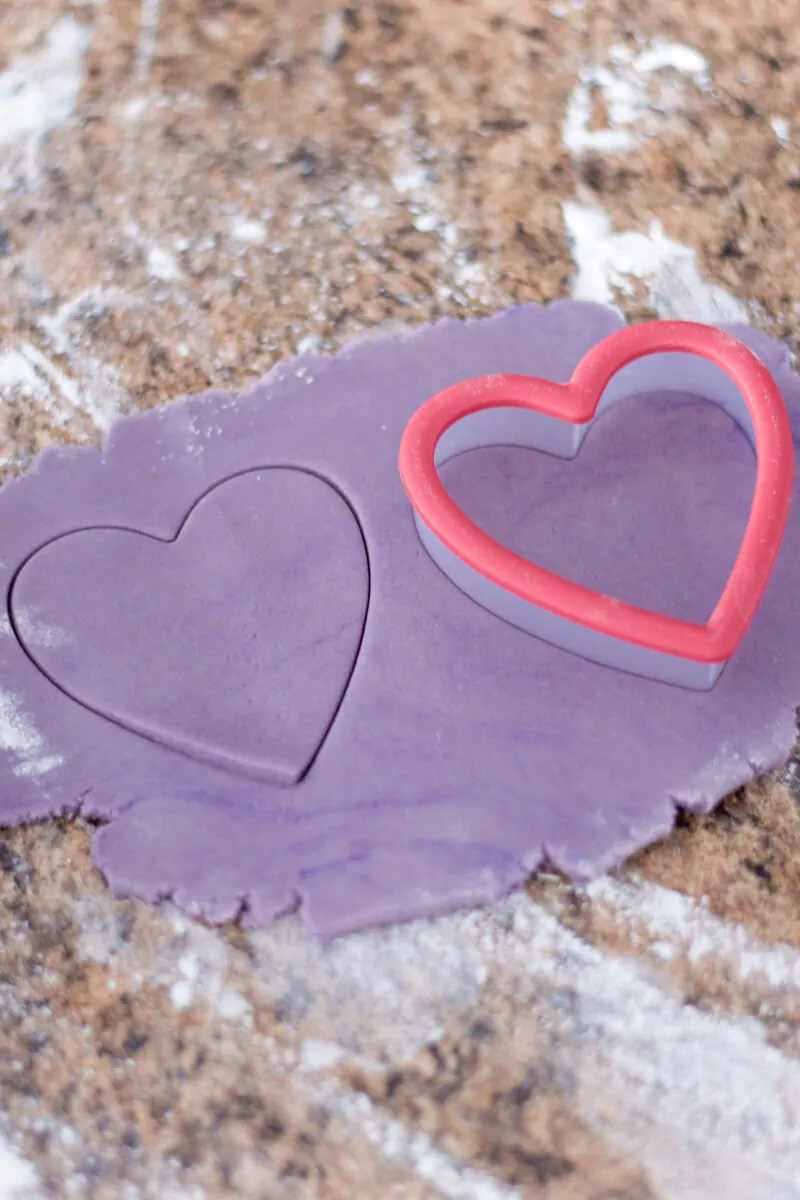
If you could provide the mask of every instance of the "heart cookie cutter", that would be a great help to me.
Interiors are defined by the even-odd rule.
[[[793,444],[787,412],[773,376],[750,350],[725,331],[691,322],[655,321],[619,330],[590,349],[566,384],[520,375],[490,375],[455,384],[431,398],[417,410],[404,431],[399,454],[400,473],[423,545],[436,564],[464,592],[495,615],[537,637],[587,659],[634,674],[697,690],[710,690],[739,645],[759,605],[776,560],[790,506],[793,472]],[[447,460],[472,449],[496,445],[522,446],[572,460],[595,419],[620,400],[663,389],[696,394],[722,408],[746,434],[757,456],[757,472],[752,505],[739,553],[727,583],[707,624],[698,624],[643,609],[579,585],[517,555],[476,526],[446,492],[437,470]]]

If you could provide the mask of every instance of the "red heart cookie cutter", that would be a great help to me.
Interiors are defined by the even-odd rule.
[[[523,375],[490,375],[455,384],[428,400],[412,417],[402,437],[399,460],[402,481],[413,508],[419,535],[432,558],[460,589],[504,620],[583,657],[640,675],[700,690],[711,688],[746,632],[766,588],[781,543],[791,499],[793,471],[792,435],[785,406],[771,374],[751,351],[726,332],[697,323],[656,321],[619,330],[590,349],[566,385]],[[524,559],[496,541],[471,521],[445,491],[437,469],[443,462],[470,449],[492,445],[521,445],[573,459],[594,419],[619,399],[665,388],[699,395],[722,407],[746,433],[757,455],[757,472],[752,507],[739,553],[723,592],[707,624],[697,624],[643,609],[584,587]]]

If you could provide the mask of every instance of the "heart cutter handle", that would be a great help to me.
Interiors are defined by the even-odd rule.
[[[736,650],[759,605],[778,554],[791,501],[794,445],[783,399],[769,371],[749,349],[725,331],[696,323],[655,321],[619,330],[591,348],[566,384],[520,375],[483,376],[458,383],[433,396],[411,417],[400,444],[399,467],[421,540],[432,559],[457,587],[495,615],[533,635],[587,659],[634,674],[697,690],[710,690]],[[475,525],[447,494],[436,469],[451,458],[472,449],[496,445],[522,446],[573,459],[595,418],[619,400],[664,388],[696,394],[722,408],[744,430],[757,456],[757,474],[752,507],[739,554],[719,601],[705,626],[636,607],[569,581],[513,553]]]

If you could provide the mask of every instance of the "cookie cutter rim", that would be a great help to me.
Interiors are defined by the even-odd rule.
[[[696,690],[709,690],[738,647],[760,603],[780,547],[791,501],[793,460],[791,428],[781,394],[769,371],[747,347],[723,330],[691,322],[655,321],[619,330],[592,347],[565,384],[523,375],[489,375],[460,382],[433,396],[414,413],[402,437],[399,458],[400,473],[424,547],[443,572],[467,595],[502,619],[546,641],[603,665]],[[722,408],[746,434],[756,454],[757,472],[750,514],[734,567],[708,622],[699,624],[637,607],[561,577],[507,549],[472,522],[446,492],[437,471],[444,462],[471,449],[493,445],[518,445],[573,459],[595,420],[618,401],[649,391],[664,390],[695,393]]]

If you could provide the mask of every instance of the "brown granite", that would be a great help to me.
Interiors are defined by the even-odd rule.
[[[202,1002],[179,1012],[155,979],[182,950],[160,922],[133,903],[112,902],[89,862],[86,829],[56,823],[0,841],[0,903],[5,914],[1,984],[12,992],[13,1002],[0,1005],[0,1091],[9,1120],[26,1130],[25,1146],[39,1167],[46,1195],[59,1195],[69,1179],[79,1180],[79,1195],[105,1200],[120,1196],[123,1182],[140,1189],[131,1194],[157,1197],[186,1176],[212,1196],[312,1196],[326,1197],[407,1195],[422,1200],[428,1191],[382,1164],[369,1145],[361,1144],[318,1104],[309,1090],[295,1087],[285,1069],[274,1068],[281,1051],[291,1055],[286,1032],[266,1007],[245,1022],[220,1019]],[[99,923],[109,952],[97,962],[76,943]],[[114,959],[139,956],[156,969],[150,978],[137,978]],[[229,979],[247,986],[246,956],[241,950],[231,955]],[[92,910],[90,896],[103,897]],[[84,921],[75,915],[82,903]]]
[[[711,816],[682,816],[670,840],[638,855],[629,866],[651,880],[706,901],[711,911],[731,922],[738,922],[766,942],[786,942],[800,947],[800,809],[797,792],[779,784],[751,785],[722,803]]]
[[[709,816],[680,813],[671,837],[631,857],[624,871],[671,889],[675,889],[702,902],[709,911],[730,922],[738,924],[766,943],[786,943],[800,947],[800,807],[796,791],[773,779],[748,786],[726,799]],[[547,901],[553,884],[539,880],[531,892],[537,900]],[[571,888],[577,907],[574,917],[589,918],[588,910],[580,908],[581,889]],[[591,935],[594,927],[580,922],[581,933]],[[554,892],[563,895],[564,884],[558,882]]]
[[[459,1158],[479,1164],[526,1195],[546,1195],[549,1200],[577,1200],[586,1196],[640,1200],[656,1200],[642,1173],[594,1134],[576,1114],[569,1096],[569,1082],[553,1068],[534,1016],[521,1019],[493,1000],[482,1017],[458,1036],[450,1035],[424,1049],[410,1064],[371,1076],[351,1069],[344,1075],[349,1085],[366,1092],[374,1101],[385,1106],[413,1128],[421,1128]]]
[[[87,39],[74,110],[53,123],[30,153],[0,141],[0,354],[23,353],[35,380],[0,388],[0,479],[53,441],[99,439],[104,420],[211,384],[238,388],[301,345],[332,349],[367,331],[568,295],[574,271],[560,205],[571,197],[603,205],[618,230],[645,230],[657,218],[668,235],[696,249],[702,274],[748,304],[752,322],[795,348],[800,322],[796,278],[800,236],[800,153],[775,135],[773,119],[793,121],[800,105],[800,32],[790,0],[672,0],[660,7],[622,0],[456,0],[343,3],[297,0],[0,1],[0,72],[40,53],[56,23],[68,16]],[[89,861],[90,828],[65,822],[0,834],[0,1141],[36,1167],[38,1196],[133,1200],[433,1197],[566,1200],[762,1200],[799,1195],[792,1138],[770,1106],[777,1090],[800,1109],[796,1064],[800,1042],[800,813],[795,769],[744,790],[708,816],[681,816],[672,837],[631,860],[604,889],[576,889],[544,872],[521,899],[473,922],[465,916],[347,939],[327,952],[311,946],[294,918],[266,934],[205,930],[172,911],[113,900]],[[690,44],[709,59],[710,87],[686,81],[631,154],[570,153],[561,139],[566,108],[582,65],[658,39]],[[741,1150],[740,1108],[758,1121],[763,1145]],[[691,1065],[669,1068],[683,1042],[707,1070],[684,1084]],[[642,287],[621,298],[631,319],[652,311]],[[730,1102],[712,1090],[720,1062],[731,1065]],[[595,92],[594,128],[606,123],[602,92]],[[693,1103],[707,1124],[693,1141]]]
[[[615,876],[622,884],[643,880],[695,899],[702,911],[755,938],[759,946],[800,946],[800,809],[796,795],[780,781],[769,780],[746,787],[724,801],[709,816],[680,815],[671,837],[631,858]],[[745,1014],[760,1019],[767,1041],[800,1058],[800,993],[796,981],[772,983],[766,978],[736,979],[723,953],[696,955],[696,941],[690,928],[685,944],[676,946],[667,967],[673,983],[687,1002],[709,1011]],[[562,879],[543,875],[532,880],[528,890],[532,898],[591,944],[615,954],[631,955],[664,968],[659,951],[664,931],[649,924],[633,903],[624,910]]]

